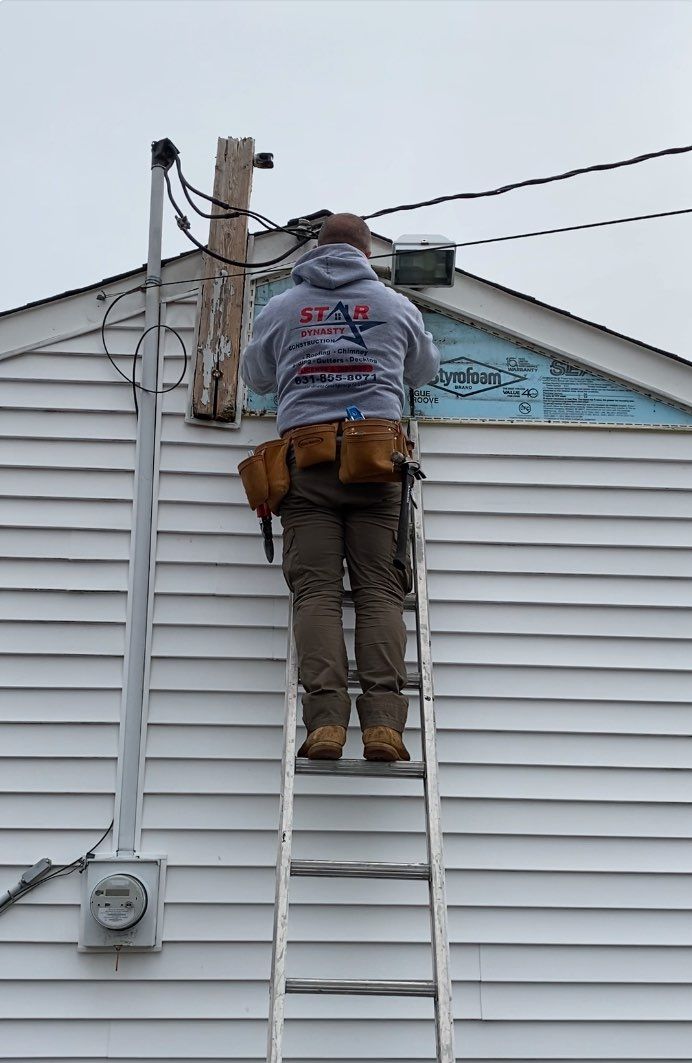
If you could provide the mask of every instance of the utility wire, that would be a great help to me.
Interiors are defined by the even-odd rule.
[[[455,200],[467,200],[497,196],[521,188],[546,184],[564,180],[587,173],[601,172],[634,165],[653,159],[692,151],[692,145],[664,149],[660,151],[643,154],[629,159],[577,168],[563,173],[546,177],[528,179],[508,184],[494,189],[478,192],[463,192],[394,207],[385,208],[363,216],[363,221],[398,212],[408,211]]]
[[[254,265],[245,261],[230,259],[215,252],[195,238],[190,232],[190,223],[179,207],[174,198],[168,172],[164,172],[165,180],[169,199],[175,211],[177,224],[184,236],[198,248],[214,259],[227,264],[243,268]],[[275,258],[263,263],[254,264],[255,268],[273,265],[284,260],[291,255],[294,251],[303,246],[311,239],[312,235],[308,234],[291,248]],[[217,204],[222,201],[215,200]]]
[[[179,333],[171,326],[159,323],[151,326],[142,333],[134,351],[132,363],[132,376],[129,376],[120,369],[108,349],[105,336],[105,329],[108,317],[115,306],[121,299],[128,295],[145,290],[146,285],[139,285],[121,293],[115,298],[106,311],[102,320],[100,329],[102,342],[106,355],[118,374],[132,386],[135,411],[137,415],[139,411],[137,396],[137,390],[152,394],[165,394],[174,390],[181,384],[186,374],[188,359],[187,351],[183,340]],[[174,384],[158,389],[147,388],[135,379],[136,363],[142,342],[149,332],[162,329],[172,332],[180,343],[183,351],[184,361],[183,368],[178,379]]]
[[[183,192],[189,204],[198,215],[209,220],[227,220],[236,219],[241,216],[251,218],[268,230],[287,233],[296,236],[305,235],[302,231],[282,226],[263,215],[251,210],[232,206],[203,192],[192,185],[184,176],[178,154],[174,160]],[[227,213],[213,214],[202,211],[190,196],[190,191],[209,202],[224,209]]]
[[[419,254],[423,251],[469,247],[523,239],[545,235],[556,234],[628,223],[691,214],[692,208],[682,209],[607,220],[549,229],[447,244],[434,245],[398,252],[400,254]],[[250,266],[242,272],[233,274],[220,273],[198,278],[185,278],[161,283],[160,287],[183,284],[199,285],[212,280],[228,280],[244,276],[254,271],[262,271],[269,274],[283,272],[288,268],[285,264],[266,269],[261,265]],[[370,261],[392,257],[394,250],[371,256]],[[117,294],[117,298],[143,289],[143,285]]]
[[[534,237],[617,225],[651,219],[683,215],[692,213],[692,207],[678,210],[641,215],[590,223],[585,223],[576,225],[483,239],[452,244],[443,244],[414,249],[409,252],[405,250],[396,254],[414,253],[419,254],[423,251],[450,248],[469,247],[490,244]],[[390,257],[390,255],[371,256],[373,258]]]
[[[114,824],[113,819],[108,827],[98,840],[86,853],[69,863],[61,866],[32,883],[28,885],[20,892],[5,901],[0,907],[0,916],[6,912],[9,908],[28,893],[52,879],[69,875],[79,869],[81,874],[86,867],[89,859],[93,857],[95,850],[108,835]]]
[[[165,324],[153,325],[143,333],[138,342],[133,356],[131,376],[123,372],[116,363],[107,346],[105,332],[108,317],[117,303],[128,295],[145,290],[146,285],[138,285],[117,294],[105,313],[101,325],[101,337],[105,353],[118,374],[132,386],[135,411],[138,415],[137,389],[152,394],[165,394],[180,386],[186,376],[188,356],[184,341],[177,330]],[[146,388],[135,379],[136,362],[144,337],[153,329],[165,329],[173,333],[181,346],[184,358],[182,371],[174,384],[158,389]],[[692,207],[677,210],[660,212],[568,226],[441,245],[430,245],[424,248],[401,251],[397,254],[413,254],[440,249],[462,248],[598,228],[648,220],[692,214]],[[173,281],[159,282],[159,287],[188,284],[200,287],[206,282],[214,280],[229,280],[242,277],[259,270],[264,274],[283,273],[288,266],[261,263],[249,265],[237,274],[220,273],[198,278],[185,278]],[[308,241],[308,237],[278,259],[283,260]],[[393,251],[371,256],[370,261],[392,257]],[[201,250],[209,250],[198,244]]]

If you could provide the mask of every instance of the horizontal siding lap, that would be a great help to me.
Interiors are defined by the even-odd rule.
[[[141,984],[150,980],[165,983],[189,980],[195,982],[265,980],[270,962],[271,942],[206,942],[202,952],[195,942],[167,941],[165,950],[157,953],[143,953],[130,963],[123,955],[116,973],[111,953],[96,953],[88,957],[89,973],[95,980],[116,982],[125,981]],[[3,944],[3,955],[11,966],[12,978],[24,983],[44,980],[46,969],[54,970],[61,981],[74,982],[84,978],[84,957],[75,951],[73,943],[42,943],[20,942]],[[319,944],[294,942],[291,946],[291,967],[296,976],[335,977],[338,971],[343,978],[363,976],[363,947],[355,943]],[[425,943],[385,942],[367,959],[370,977],[391,978],[406,967],[424,972],[430,963],[430,945]],[[475,945],[454,945],[451,950],[453,975],[457,981],[477,981],[479,977],[479,947]],[[681,973],[666,967],[670,980],[684,982]],[[55,882],[50,889],[57,891],[60,884]]]
[[[50,693],[50,710],[52,723],[119,723],[120,709],[121,698],[119,690],[87,689],[75,690],[73,686],[62,688],[52,687]],[[11,723],[46,723],[46,692],[39,688],[26,687],[21,689],[0,687],[0,721]],[[33,749],[23,751],[33,754]]]
[[[4,988],[0,1005],[0,1019],[32,1018],[47,1020],[58,1018],[131,1020],[140,1018],[189,1020],[233,1018],[240,1013],[247,1020],[262,1020],[266,1011],[266,989],[263,982],[220,985],[202,982],[191,984],[182,1000],[165,984],[141,984],[111,981],[89,983],[77,997],[69,985],[45,984],[51,994],[41,994],[41,983],[27,993],[25,986]],[[608,986],[607,992],[599,985],[548,986],[537,984],[509,985],[501,983],[483,983],[480,988],[475,984],[460,983],[455,986],[454,1007],[455,1019],[481,1019],[489,1023],[495,1019],[604,1021],[625,1020],[646,1006],[652,1021],[688,1021],[692,988],[681,986]],[[380,999],[326,996],[291,1000],[287,1007],[288,1020],[377,1020],[383,1011]],[[412,1022],[432,1017],[432,1001],[393,998],[387,1001],[388,1020]]]
[[[458,485],[454,495],[442,477],[442,482],[424,482],[424,502],[426,513],[426,525],[441,516],[445,524],[457,517],[462,520],[465,513],[496,514],[541,514],[551,518],[557,515],[572,515],[578,520],[585,516],[614,516],[618,521],[628,518],[688,519],[692,511],[692,499],[687,488],[674,489],[667,485],[665,490],[656,487],[624,488],[616,483],[594,487],[590,485],[546,485],[541,482],[522,484],[515,483]]]
[[[687,839],[608,837],[573,837],[561,835],[541,835],[529,830],[522,834],[466,835],[446,832],[444,842],[445,864],[449,868],[564,871],[688,873],[692,870],[692,857]],[[142,848],[153,852],[166,851],[171,865],[221,867],[274,865],[276,854],[276,828],[247,831],[240,827],[203,831],[178,827],[147,828]],[[336,859],[416,862],[425,861],[425,838],[413,831],[353,830],[298,830],[294,842],[294,857],[302,859]]]
[[[27,388],[25,378],[3,379],[2,392],[3,405],[13,410],[36,409],[66,413],[77,413],[98,411],[107,416],[110,412],[121,413],[130,413],[132,409],[132,387],[123,380],[122,387],[117,384],[68,382],[59,377],[45,381],[40,393]]]
[[[170,984],[89,981],[77,995],[69,984],[43,983],[49,993],[41,993],[41,983],[28,990],[26,985],[4,986],[0,999],[0,1020],[25,1018],[46,1019],[69,1018],[79,1020],[98,1018],[117,1020],[148,1019],[198,1020],[234,1018],[240,1014],[247,1020],[262,1020],[266,1017],[267,999],[266,985],[262,982],[247,981],[219,984],[207,982],[189,983],[183,997],[171,991]],[[376,998],[365,998],[328,996],[323,998],[298,997],[287,1009],[290,1017],[297,1019],[357,1020],[366,1021],[381,1017],[382,1001]],[[392,1020],[432,1019],[432,1000],[392,998],[386,1005]],[[456,999],[457,1018],[480,1018],[477,985],[462,985]]]
[[[431,423],[420,426],[426,460],[451,460],[471,454],[479,456],[496,455],[501,457],[511,455],[522,461],[524,456],[573,459],[576,454],[581,460],[585,457],[650,461],[692,461],[692,433],[686,432],[672,433],[668,430],[623,431],[618,428],[598,428],[566,426],[461,425],[450,426]]]
[[[635,740],[640,736],[689,735],[689,710],[686,702],[673,703],[659,702],[655,696],[648,701],[621,699],[607,701],[576,697],[578,691],[564,690],[552,698],[517,696],[465,696],[461,693],[443,695],[438,693],[436,703],[438,733],[444,735],[446,731],[510,732],[517,733],[623,735],[623,741],[627,735]],[[226,691],[222,699],[212,692],[159,690],[150,694],[150,719],[159,724],[186,725],[202,732],[195,740],[204,741],[203,732],[206,727],[220,725],[281,728],[283,699],[280,692],[270,693],[257,690],[243,693]],[[411,712],[409,728],[416,728],[415,713]],[[355,733],[356,722],[351,720],[351,733]]]
[[[39,529],[22,527],[0,529],[0,556],[8,558],[64,559],[77,560],[125,560],[129,559],[130,537],[129,528],[117,531],[75,530]]]
[[[110,759],[77,758],[72,754],[59,760],[48,757],[41,759],[35,756],[0,761],[2,767],[3,791],[7,793],[19,793],[34,792],[43,794],[54,793],[114,793],[116,777],[115,749],[111,748]]]
[[[551,908],[589,909],[692,910],[691,878],[689,874],[663,874],[556,872],[527,872],[491,870],[463,870],[447,868],[447,896],[450,907]],[[268,863],[262,866],[239,866],[214,870],[172,865],[168,872],[167,899],[172,903],[274,903],[274,868]],[[427,885],[422,882],[388,882],[384,880],[331,880],[327,888],[321,879],[302,878],[293,883],[292,899],[298,904],[386,905],[390,903],[423,906],[427,903]],[[501,972],[494,977],[502,980]]]
[[[3,744],[0,756],[6,758],[25,757],[30,753],[34,757],[44,757],[58,760],[64,757],[107,757],[113,755],[115,742],[117,742],[117,727],[112,724],[95,723],[87,724],[65,724],[49,723],[44,720],[40,722],[14,723],[6,723],[3,728]]]
[[[17,378],[19,368],[20,374],[19,379],[25,379],[24,373],[30,376],[33,385],[53,386],[56,382],[70,384],[77,388],[87,385],[100,385],[120,389],[119,380],[113,367],[104,354],[101,359],[93,357],[93,339],[84,336],[83,341],[85,345],[92,344],[92,351],[80,351],[76,349],[52,352],[48,349],[41,352],[23,354],[19,365],[14,359],[0,360],[0,381],[5,382]],[[124,353],[116,348],[110,351],[118,368],[123,374],[130,375],[132,370],[132,354]],[[109,341],[109,351],[112,340],[112,336]]]
[[[79,661],[64,655],[34,655],[15,654],[3,663],[2,685],[6,687],[19,686],[31,686],[42,687],[63,686],[89,687],[100,686],[104,688],[122,688],[122,660],[121,656],[95,658],[79,654]]]
[[[542,603],[474,602],[438,602],[431,607],[432,624],[437,637],[451,633],[512,634],[519,631],[525,636],[530,634],[659,639],[688,639],[692,634],[692,620],[687,609],[664,606],[639,610],[613,605],[595,605],[573,604],[568,607]],[[287,595],[258,600],[250,613],[240,596],[201,596],[191,587],[187,593],[162,597],[157,604],[157,637],[173,639],[177,633],[179,640],[174,649],[179,650],[184,636],[206,640],[213,635],[219,640],[228,639],[223,628],[278,627],[285,633],[288,608]],[[353,614],[349,608],[343,618],[346,631],[353,631]],[[407,612],[405,619],[409,631],[413,630],[414,616]],[[166,626],[176,628],[177,632],[163,632]]]
[[[121,500],[132,502],[133,475],[131,471],[118,472],[110,469],[105,477],[100,470],[78,469],[62,469],[59,476],[52,473],[52,466],[48,466],[49,472],[45,469],[21,468],[2,468],[0,483],[2,494],[9,495],[50,498],[88,498]]]
[[[440,459],[426,458],[425,465],[430,484],[472,485],[476,483],[511,483],[517,485],[565,486],[610,487],[616,482],[619,487],[659,489],[664,482],[670,489],[686,490],[692,465],[689,460],[666,460],[646,461],[621,458],[613,459],[606,453],[590,459],[579,456],[552,458],[548,455],[522,455],[518,460],[516,455],[510,453],[499,455],[480,455],[458,454]],[[422,453],[425,454],[425,442],[423,437]]]
[[[111,560],[105,561],[77,561],[46,559],[14,559],[8,560],[0,559],[0,589],[20,589],[24,586],[30,590],[86,591],[127,591],[128,565],[126,561]]]
[[[116,444],[115,453],[123,456],[119,445],[123,442],[130,444],[133,454],[136,425],[132,410],[124,412],[109,411],[99,412],[87,410],[65,417],[63,410],[46,411],[37,409],[17,410],[4,409],[0,422],[0,438],[29,444],[29,448],[22,455],[36,452],[35,441],[50,440],[51,444],[66,441],[80,444],[87,442],[96,444],[96,454],[103,452],[98,444]],[[12,447],[10,453],[16,454],[16,448]]]
[[[666,946],[691,948],[692,942],[692,913],[685,911],[658,911],[638,909],[503,908],[450,906],[449,914],[450,933],[458,944],[603,946]],[[390,941],[392,924],[396,921],[398,942],[429,943],[428,912],[422,907],[384,904],[380,906],[296,904],[292,913],[291,941],[332,943],[366,940],[376,946]],[[203,949],[206,942],[271,942],[273,919],[273,904],[174,904],[167,904],[164,933],[166,941],[198,942]],[[72,883],[71,903],[23,903],[13,908],[11,916],[0,923],[0,942],[75,942],[79,910],[79,880]]]
[[[88,823],[94,833],[105,830],[113,815],[113,794],[74,793],[50,795],[49,800],[44,793],[25,793],[0,794],[0,826],[14,830],[51,828],[59,830],[79,829]],[[73,861],[80,854],[72,855]]]
[[[616,1022],[535,1021],[513,1022],[466,1020],[458,1024],[457,1040],[464,1045],[464,1059],[472,1063],[483,1061],[539,1060],[543,1062],[584,1059],[594,1063],[628,1060],[667,1063],[689,1059],[689,1023],[684,1021],[660,1022],[635,1021],[624,1024]],[[263,1058],[266,1038],[266,1020],[186,1020],[138,1019],[113,1021],[88,1019],[79,1022],[80,1063],[89,1057],[136,1063],[140,1060],[183,1061],[232,1060],[236,1063],[257,1063]],[[388,1024],[387,1020],[343,1023],[322,1019],[290,1021],[286,1028],[285,1055],[294,1063],[324,1061],[324,1044],[341,1045],[339,1063],[374,1063],[375,1059],[396,1063],[421,1063],[434,1057],[431,1024],[421,1019]],[[0,1028],[8,1044],[22,1044],[22,1059],[74,1059],[74,1024],[66,1020],[7,1020]],[[385,1053],[372,1058],[373,1045],[385,1045]],[[174,1046],[174,1054],[161,1055],[161,1044]],[[137,1045],[137,1057],[132,1056],[132,1045]]]
[[[456,664],[462,667],[466,664],[498,666],[515,665],[527,666],[544,664],[548,667],[582,666],[586,668],[637,669],[684,672],[692,668],[687,640],[680,638],[650,640],[644,637],[595,636],[591,634],[569,635],[541,635],[495,631],[491,632],[436,632],[435,645],[435,661],[441,665]],[[160,657],[210,659],[220,663],[241,657],[285,658],[286,630],[278,626],[240,625],[232,631],[213,629],[193,630],[186,641],[184,630],[174,631],[169,627],[158,633],[154,652]],[[410,639],[408,660],[415,662],[414,640]],[[346,627],[348,635],[353,629],[349,623]],[[408,629],[415,623],[411,617]]]
[[[91,439],[87,451],[82,440],[53,438],[50,445],[51,469],[69,469],[98,468],[105,472],[131,470],[134,466],[134,442],[124,441]],[[46,460],[46,442],[44,438],[36,438],[26,435],[20,438],[4,439],[0,435],[0,467],[45,468]],[[22,429],[25,434],[29,429],[25,422]]]
[[[516,794],[506,798],[447,798],[445,803],[446,827],[448,831],[457,823],[470,834],[523,834],[608,837],[646,837],[689,838],[692,831],[688,802],[649,802],[620,799],[615,794],[612,799],[524,798]],[[149,794],[144,800],[150,827],[210,830],[215,829],[268,829],[275,825],[277,798],[260,794],[244,801],[241,795]],[[422,829],[422,811],[419,818],[418,799],[413,797],[381,797],[375,802],[367,796],[321,796],[317,793],[296,798],[296,817],[300,812],[302,830],[353,830],[366,816],[370,827],[386,833]]]
[[[111,532],[130,532],[132,505],[130,500],[112,499],[82,499],[53,497],[48,500],[42,497],[3,497],[2,504],[3,524],[7,530],[32,528],[37,532],[57,529],[77,532],[81,529],[87,529],[94,534],[94,540],[97,545],[105,526]]]
[[[120,655],[124,652],[124,624],[95,624],[60,621],[35,623],[14,620],[10,622],[0,622],[0,653],[32,654],[37,652],[85,655],[85,654]]]
[[[556,573],[550,574],[507,571],[501,572],[437,572],[429,570],[428,583],[432,602],[447,602],[486,601],[513,602],[612,605],[639,607],[688,607],[691,589],[687,578],[626,575],[596,575],[589,573]]]
[[[483,772],[486,766],[504,765],[531,770],[536,766],[561,767],[573,772],[574,778],[598,779],[602,769],[625,769],[616,775],[609,773],[614,793],[628,779],[656,778],[656,769],[682,769],[682,785],[686,782],[685,770],[692,767],[690,744],[666,735],[600,735],[597,743],[587,735],[541,733],[535,730],[528,733],[500,729],[484,731],[470,727],[450,728],[448,724],[439,730],[440,744],[439,759],[449,781],[459,778],[461,770]],[[282,746],[282,729],[279,721],[263,720],[259,724],[239,723],[229,714],[227,724],[195,727],[190,720],[185,724],[152,724],[149,756],[152,761],[162,759],[171,762],[171,770],[178,771],[186,761],[198,761],[186,770],[201,774],[205,767],[214,770],[214,760],[230,762],[225,769],[223,763],[219,770],[234,771],[245,761],[277,762]],[[334,779],[332,785],[349,785],[366,788],[382,784],[381,780]],[[352,724],[347,737],[348,743],[357,744],[361,732]],[[419,739],[420,727],[412,720],[406,734]],[[300,780],[300,787],[325,784],[313,778]],[[670,780],[670,773],[661,770],[661,781]],[[644,775],[635,769],[648,769]]]
[[[557,767],[498,765],[451,765],[442,763],[440,775],[444,803],[461,798],[607,802],[631,801],[669,805],[673,800],[683,805],[690,803],[690,773],[680,772],[672,780],[666,771],[618,770],[616,778],[613,769],[565,769]],[[171,760],[153,760],[147,767],[145,790],[150,794],[180,795],[266,795],[275,793],[279,762],[265,759],[253,759],[250,748],[245,759]],[[347,798],[355,792],[374,801],[392,791],[389,781],[371,780],[357,788],[348,780],[335,780],[329,792],[330,797]],[[324,793],[324,782],[318,778],[306,779],[300,789],[305,796],[319,796]],[[413,780],[397,784],[397,796],[403,798],[420,796],[420,789]],[[345,751],[348,756],[359,757],[363,750],[355,740]],[[419,744],[411,742],[411,753],[420,759]]]

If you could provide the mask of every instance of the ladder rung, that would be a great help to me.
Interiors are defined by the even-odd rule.
[[[291,874],[295,876],[333,877],[412,880],[430,880],[430,865],[426,863],[396,863],[355,861],[351,862],[324,860],[293,860],[291,864]]]
[[[351,759],[325,760],[302,758],[296,758],[295,763],[296,774],[312,775],[328,775],[371,776],[389,778],[425,778],[425,768],[423,762],[415,761],[381,762]]]
[[[408,672],[406,678],[406,683],[404,689],[419,689],[421,684],[421,679],[420,672]],[[350,686],[358,685],[358,675],[356,670],[349,668],[348,673],[348,681]]]
[[[413,981],[335,980],[291,978],[286,980],[286,993],[317,993],[330,994],[404,996],[436,997],[436,984],[431,981]]]

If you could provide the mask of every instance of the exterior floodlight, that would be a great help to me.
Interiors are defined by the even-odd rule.
[[[454,285],[455,255],[454,241],[439,234],[426,235],[414,234],[407,234],[394,241],[393,250],[392,284],[396,286],[415,287],[429,287],[450,286]]]

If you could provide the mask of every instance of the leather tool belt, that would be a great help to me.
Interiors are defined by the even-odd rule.
[[[400,422],[377,418],[367,418],[362,420],[334,422],[305,426],[290,430],[279,439],[260,444],[252,455],[241,462],[238,469],[250,506],[254,510],[266,503],[275,515],[290,486],[290,472],[288,462],[288,448],[292,445],[297,469],[305,469],[315,465],[336,461],[337,455],[337,441],[340,441],[339,478],[343,484],[399,482],[401,478],[392,461],[392,454],[398,452],[410,457],[413,449]]]

